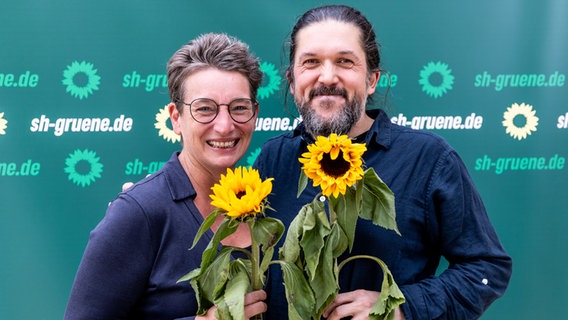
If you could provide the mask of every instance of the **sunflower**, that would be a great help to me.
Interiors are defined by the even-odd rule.
[[[262,181],[258,171],[251,168],[250,170],[245,167],[237,167],[234,171],[228,168],[226,175],[221,175],[220,181],[212,187],[213,194],[210,195],[212,205],[224,211],[226,216],[230,218],[235,218],[244,219],[248,217],[255,217],[258,213],[263,213],[266,206],[266,198],[272,190],[272,178]]]
[[[334,133],[327,137],[319,136],[315,143],[308,145],[308,152],[303,153],[299,160],[303,165],[302,169],[308,178],[313,179],[313,186],[321,186],[322,194],[326,196],[332,195],[337,198],[338,194],[345,194],[347,188],[362,178],[364,174],[361,157],[366,150],[366,146],[362,144],[353,143],[347,135],[338,136]]]

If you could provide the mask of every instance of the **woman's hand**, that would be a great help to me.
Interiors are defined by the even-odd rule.
[[[244,306],[245,315],[245,319],[248,319],[252,317],[264,313],[267,309],[267,304],[263,301],[267,298],[265,290],[257,290],[249,293],[245,295]],[[213,305],[207,312],[204,316],[196,316],[195,320],[217,320],[215,314],[217,307]]]

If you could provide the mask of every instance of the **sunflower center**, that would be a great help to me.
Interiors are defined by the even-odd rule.
[[[239,199],[241,199],[246,193],[246,191],[240,191],[236,193],[236,197]]]
[[[340,151],[337,158],[334,160],[332,160],[330,154],[328,153],[323,154],[323,157],[320,163],[323,170],[326,174],[334,178],[342,176],[349,171],[350,167],[350,163],[343,159],[343,153],[344,152]]]

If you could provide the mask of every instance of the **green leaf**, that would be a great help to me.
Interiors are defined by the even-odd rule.
[[[394,320],[394,310],[403,303],[405,302],[405,298],[396,283],[387,265],[380,259],[372,256],[364,255],[358,255],[354,256],[351,256],[340,263],[338,268],[339,272],[345,264],[351,261],[362,258],[373,260],[379,265],[383,272],[383,279],[381,291],[378,298],[369,315],[369,318],[375,320],[382,320],[386,319],[390,320]]]
[[[217,217],[217,216],[223,211],[217,208],[206,217],[200,227],[195,237],[192,245],[190,249],[193,249],[198,242],[202,235],[208,230],[209,230],[212,225],[215,221]]]
[[[338,257],[345,252],[348,246],[348,240],[343,229],[337,224],[333,224],[331,227],[332,229],[328,237],[328,241],[332,246],[333,250],[332,255],[334,259]]]
[[[219,245],[221,241],[236,231],[239,224],[237,220],[225,218],[219,226],[213,237],[210,241],[207,247],[203,252],[202,257],[201,268],[207,268],[208,266],[216,256]]]
[[[362,205],[360,213],[360,217],[371,221],[375,224],[394,231],[400,235],[396,222],[395,200],[393,192],[390,189],[377,175],[373,168],[369,168],[365,172],[364,178],[362,200]]]
[[[243,264],[237,261],[233,261],[231,264],[231,275],[227,283],[225,293],[214,303],[218,306],[219,318],[224,319],[245,320],[244,309],[245,304],[244,301],[244,297],[250,290],[250,279],[247,273],[247,271]]]
[[[334,299],[339,291],[338,280],[338,271],[336,258],[333,251],[342,252],[347,248],[346,238],[343,234],[343,232],[337,224],[333,224],[329,233],[326,237],[324,245],[317,268],[311,276],[310,284],[314,293],[316,303],[315,307],[316,313],[315,319],[320,319],[323,312]]]
[[[316,274],[320,261],[320,257],[324,248],[325,243],[324,240],[331,230],[324,205],[321,201],[315,200],[306,205],[311,208],[308,212],[304,221],[302,233],[300,237],[300,244],[306,263],[307,272],[311,281]]]
[[[297,198],[299,198],[300,194],[303,192],[306,187],[308,182],[308,178],[302,169],[300,172],[300,175],[298,183],[298,187]]]
[[[405,300],[404,296],[397,285],[390,271],[383,262],[383,268],[384,276],[382,284],[381,292],[378,299],[370,313],[370,318],[379,320],[386,319],[390,320],[394,318],[394,310],[400,306]]]
[[[363,179],[356,181],[355,187],[356,191],[355,192],[355,199],[356,201],[355,206],[356,212],[360,213],[361,212],[361,208],[363,196],[363,189],[364,179]]]
[[[311,319],[314,313],[314,308],[315,302],[313,293],[301,269],[300,269],[294,264],[280,260],[274,262],[278,263],[282,269],[286,298],[288,302],[288,316],[290,320],[298,320]]]
[[[190,283],[196,293],[199,309],[198,314],[204,314],[214,303],[222,293],[229,277],[229,264],[233,248],[229,247],[224,247],[214,261],[206,267],[202,267],[189,273]]]
[[[279,258],[290,263],[295,263],[299,260],[300,256],[300,243],[299,243],[303,227],[304,221],[308,215],[308,211],[311,211],[311,208],[307,206],[303,206],[299,212],[289,225],[287,233],[285,239],[284,243],[279,250]]]
[[[274,247],[278,242],[282,236],[285,230],[283,223],[277,219],[269,217],[262,217],[264,218],[257,219],[251,229],[251,233],[255,243],[261,244],[261,249],[263,256],[260,267],[260,272],[264,274],[273,258],[274,251]]]
[[[184,281],[188,281],[200,274],[200,268],[197,268],[188,273],[179,279],[176,283],[182,282]]]
[[[358,218],[358,213],[356,210],[358,206],[357,203],[356,192],[351,188],[347,188],[345,195],[341,195],[337,198],[331,197],[329,198],[330,210],[334,211],[337,218],[337,222],[342,229],[347,238],[349,249],[350,252],[354,242],[356,226]]]

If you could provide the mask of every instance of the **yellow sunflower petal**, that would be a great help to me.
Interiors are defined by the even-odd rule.
[[[320,186],[324,195],[332,195],[337,196],[346,192],[347,188],[354,184],[363,177],[362,160],[362,156],[367,149],[364,144],[352,143],[351,139],[346,135],[332,134],[328,137],[319,136],[313,144],[308,145],[308,152],[303,153],[299,161],[303,164],[302,169],[308,178],[312,180],[314,186]],[[347,165],[345,172],[338,172],[338,166],[332,162],[337,160],[340,154],[342,163],[339,168],[340,171]],[[332,170],[326,173],[326,168]]]
[[[219,183],[214,185],[211,189],[212,193],[210,197],[212,205],[224,211],[227,217],[234,218],[253,216],[260,213],[266,198],[272,190],[272,177],[263,182],[258,171],[254,169],[249,169],[245,167],[237,167],[234,171],[228,168],[227,173],[220,176]]]

